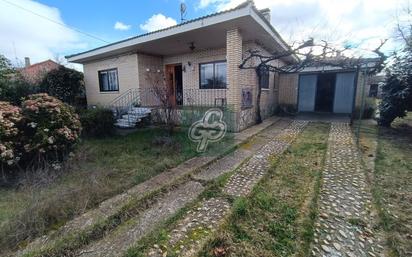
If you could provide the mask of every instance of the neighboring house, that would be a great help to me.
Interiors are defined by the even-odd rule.
[[[25,67],[18,70],[22,76],[24,80],[25,80],[31,84],[35,84],[40,83],[46,74],[51,71],[59,68],[60,64],[57,63],[51,60],[48,60],[30,65],[30,60],[27,56],[25,59]]]
[[[149,72],[158,71],[164,73],[167,83],[174,95],[174,103],[178,106],[228,106],[233,115],[230,130],[241,131],[255,123],[258,80],[254,70],[239,69],[239,65],[249,49],[259,50],[264,54],[288,50],[289,46],[280,36],[270,23],[270,9],[257,10],[252,1],[248,1],[233,9],[216,13],[195,19],[164,29],[124,40],[88,51],[66,57],[68,61],[83,64],[87,99],[89,105],[113,106],[121,103],[132,106],[137,98],[140,105],[146,107],[155,106],[153,99],[150,95],[151,83],[146,79]],[[298,106],[298,88],[304,88],[298,84],[300,75],[280,75],[276,73],[269,73],[262,81],[261,110],[262,119],[271,116],[281,104]],[[345,91],[346,83],[354,76],[342,74],[336,77],[337,88],[346,95],[350,94]],[[280,66],[297,63],[297,58],[290,56],[271,64]],[[300,102],[305,102],[305,96],[314,97],[308,93],[301,91]],[[307,84],[307,80],[302,75],[301,84]],[[343,101],[351,101],[351,99],[334,97]],[[345,112],[350,113],[353,109],[346,108]],[[300,111],[316,111],[308,108]],[[348,87],[353,88],[353,82]]]

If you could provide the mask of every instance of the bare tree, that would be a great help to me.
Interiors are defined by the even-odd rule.
[[[149,89],[151,94],[154,98],[155,103],[154,104],[158,106],[158,117],[157,117],[160,121],[164,122],[168,129],[169,133],[172,133],[176,124],[176,105],[174,99],[174,94],[173,89],[166,84],[165,76],[160,70],[154,71],[148,70],[145,75],[146,82],[148,83]]]
[[[381,41],[380,45],[369,53],[378,56],[372,60],[369,58],[363,58],[362,56],[354,57],[345,56],[345,52],[353,49],[349,47],[338,49],[326,41],[321,41],[317,42],[312,38],[298,45],[294,44],[286,50],[267,54],[262,53],[260,50],[248,50],[246,56],[238,67],[241,69],[254,69],[258,78],[257,108],[256,111],[256,123],[262,123],[260,105],[262,77],[269,72],[288,73],[295,73],[300,71],[307,67],[316,66],[329,66],[346,69],[345,68],[357,69],[366,68],[373,60],[374,64],[373,67],[368,67],[368,74],[379,72],[383,69],[386,58],[385,54],[381,52],[381,48],[385,44],[386,40]],[[299,60],[291,64],[282,66],[278,65],[278,61],[287,58],[293,58]]]

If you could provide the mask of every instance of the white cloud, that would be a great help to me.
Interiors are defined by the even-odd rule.
[[[117,21],[114,26],[114,29],[119,30],[129,30],[131,27],[131,25],[128,25],[121,22]]]
[[[80,35],[72,30],[37,16],[31,13],[0,0],[0,8],[1,12],[0,19],[0,33],[1,37],[0,44],[0,53],[4,55],[16,63],[16,59],[23,60],[25,56],[31,57],[32,63],[42,61],[49,58],[52,59],[58,52],[77,51],[86,47],[86,43],[80,43]],[[13,3],[26,9],[60,23],[64,24],[58,9],[30,0],[13,0]]]
[[[145,31],[148,32],[154,31],[168,27],[176,25],[178,23],[173,18],[164,16],[164,15],[159,13],[154,15],[147,20],[146,20],[144,24],[140,24],[140,28]]]
[[[323,39],[340,44],[348,41],[355,44],[359,44],[363,47],[373,48],[380,43],[380,39],[392,37],[396,19],[395,21],[396,11],[407,1],[403,0],[348,0],[344,1],[340,0],[295,0],[291,1],[279,0],[254,0],[256,7],[260,9],[265,8],[271,8],[271,21],[274,26],[286,40],[290,42],[299,41],[312,37],[319,39]],[[217,11],[227,10],[235,7],[245,1],[243,0],[199,0],[197,7],[202,8],[211,7]],[[387,47],[394,47],[394,45],[389,43]]]

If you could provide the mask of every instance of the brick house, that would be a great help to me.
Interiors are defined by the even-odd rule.
[[[285,75],[270,72],[259,86],[255,70],[240,69],[239,65],[248,50],[258,50],[265,54],[287,50],[288,46],[270,23],[270,9],[259,10],[254,6],[253,1],[247,1],[233,9],[190,20],[168,28],[134,37],[81,53],[67,56],[68,61],[83,64],[87,99],[89,105],[111,106],[117,104],[130,105],[137,97],[141,106],[151,106],[150,102],[146,96],[151,87],[146,75],[150,71],[160,71],[164,73],[167,85],[172,89],[176,105],[184,107],[189,105],[208,106],[224,105],[229,106],[232,113],[232,131],[240,131],[254,124],[256,113],[256,97],[258,86],[262,87],[261,104],[261,117],[266,118],[272,115],[280,104],[298,105],[299,74]],[[271,64],[280,66],[298,62],[297,58],[290,56]]]
[[[19,71],[23,78],[25,80],[31,84],[36,84],[40,82],[48,72],[59,68],[60,64],[57,63],[51,60],[50,59],[45,61],[33,64],[30,64],[30,60],[27,56],[25,59],[25,67],[20,69],[19,70]]]

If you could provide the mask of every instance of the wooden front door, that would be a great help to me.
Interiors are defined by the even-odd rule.
[[[183,96],[182,75],[182,65],[180,64],[172,64],[170,65],[166,65],[165,69],[166,75],[166,81],[170,96],[171,103],[174,105],[183,105]]]

